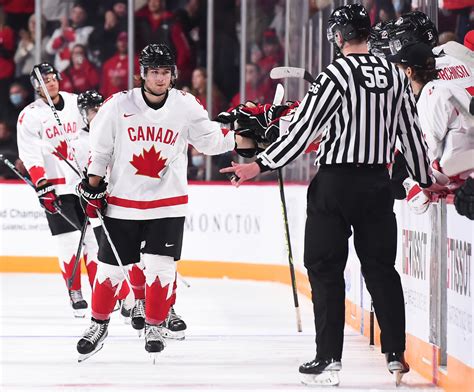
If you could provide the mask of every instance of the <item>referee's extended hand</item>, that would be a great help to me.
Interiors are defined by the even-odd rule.
[[[222,169],[220,169],[220,173],[233,173],[236,175],[231,178],[231,182],[234,186],[239,187],[243,182],[253,178],[257,176],[260,172],[260,168],[257,163],[253,162],[248,164],[239,164],[231,161],[231,167],[227,167]]]

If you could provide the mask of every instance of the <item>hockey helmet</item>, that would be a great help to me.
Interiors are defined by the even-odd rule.
[[[335,42],[335,35],[338,30],[341,33],[343,40],[347,41],[358,38],[364,38],[369,35],[371,28],[370,18],[366,10],[362,5],[355,3],[336,8],[331,14],[328,21],[327,35],[328,41],[334,44]]]
[[[55,67],[49,63],[45,62],[41,63],[34,66],[30,74],[30,81],[32,85],[35,90],[39,90],[40,88],[40,83],[38,79],[36,74],[35,69],[38,69],[41,75],[45,76],[49,74],[54,74],[57,80],[61,80],[61,77],[59,73]]]
[[[173,54],[169,47],[163,44],[149,44],[142,50],[139,56],[140,72],[140,76],[144,80],[146,72],[148,68],[158,68],[163,67],[171,69],[172,79],[172,85],[177,77],[177,69],[174,55]]]
[[[88,90],[80,94],[77,99],[77,104],[80,112],[85,122],[87,123],[87,109],[93,109],[98,108],[103,104],[104,100],[103,96],[98,92],[94,90]]]
[[[391,55],[390,46],[390,39],[389,41],[390,32],[393,27],[393,21],[389,21],[387,22],[380,22],[375,25],[372,29],[368,37],[368,41],[367,43],[369,52],[373,55],[379,57],[385,58],[386,56]]]
[[[394,54],[398,53],[402,48],[412,43],[416,43],[421,42],[433,48],[438,44],[438,32],[436,27],[433,22],[429,19],[427,15],[419,11],[414,11],[402,15],[398,19],[393,22],[393,28],[390,32],[390,45],[391,53]]]

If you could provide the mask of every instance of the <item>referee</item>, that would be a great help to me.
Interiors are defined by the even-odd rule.
[[[341,55],[318,76],[301,103],[289,127],[289,131],[272,144],[250,164],[234,164],[220,172],[235,173],[239,181],[233,181],[236,186],[262,172],[278,169],[301,155],[314,140],[321,139],[316,161],[320,169],[308,188],[304,259],[311,285],[314,308],[317,350],[315,359],[302,365],[299,370],[303,382],[309,384],[338,385],[338,372],[341,368],[345,311],[345,286],[343,274],[348,255],[348,239],[354,232],[354,242],[367,288],[371,294],[381,331],[382,352],[386,355],[389,371],[397,374],[397,381],[410,369],[404,359],[405,343],[405,320],[404,301],[400,278],[395,268],[397,229],[387,164],[393,162],[396,137],[400,142],[410,176],[424,188],[431,185],[426,147],[420,130],[414,98],[407,79],[402,71],[383,59],[368,54],[367,39],[370,29],[370,19],[365,9],[359,3],[336,8],[330,16],[328,26],[328,39]]]

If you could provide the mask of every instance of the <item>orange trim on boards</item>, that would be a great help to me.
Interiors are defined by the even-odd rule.
[[[437,347],[414,336],[407,334],[407,346],[406,357],[412,368],[430,381],[448,391],[472,391],[474,383],[474,369],[454,358],[448,355],[446,370],[438,368],[439,358],[439,351]],[[183,276],[209,278],[223,278],[277,282],[291,285],[289,270],[287,265],[259,264],[223,262],[195,261],[181,260],[178,264],[178,270]],[[0,273],[59,273],[60,269],[56,257],[0,256]],[[364,318],[364,335],[369,337],[369,322],[370,312],[362,309],[357,305],[346,299],[346,322],[358,331],[361,331],[362,314]],[[305,272],[296,270],[298,291],[311,299],[311,288]],[[377,322],[375,319],[375,343],[380,347],[380,330]]]

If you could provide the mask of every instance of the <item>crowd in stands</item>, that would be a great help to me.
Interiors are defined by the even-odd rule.
[[[16,121],[19,112],[35,98],[28,77],[35,63],[36,23],[41,23],[41,60],[52,63],[61,73],[61,90],[77,93],[96,88],[105,98],[128,87],[127,0],[76,1],[42,0],[42,19],[37,21],[34,14],[34,0],[0,0],[0,152],[21,167],[16,150]],[[179,75],[177,87],[193,93],[213,116],[242,102],[239,90],[239,59],[240,0],[220,0],[215,2],[214,47],[214,74],[212,92],[212,108],[207,108],[207,75],[206,68],[207,0],[144,0],[135,2],[141,7],[135,10],[135,49],[136,55],[147,44],[153,42],[167,43],[175,53]],[[249,18],[248,35],[248,63],[245,69],[245,99],[257,102],[271,102],[275,85],[268,75],[273,66],[283,65],[284,57],[283,35],[284,31],[284,0],[259,0],[251,3],[252,14]],[[416,0],[364,0],[364,4],[368,9],[373,23],[392,18],[416,6]],[[463,9],[439,12],[440,32],[447,32],[447,39],[461,40],[469,23],[456,23],[461,20],[468,21],[472,11],[468,1]],[[195,150],[189,149],[190,179],[205,179],[204,158]],[[215,165],[226,165],[232,156],[212,158]],[[0,178],[14,178],[14,174],[0,165]],[[309,1],[311,14],[316,13],[323,2]],[[138,59],[135,54],[135,75],[138,75]],[[215,179],[223,179],[214,167]],[[450,26],[456,26],[455,31],[450,31]],[[139,77],[134,79],[139,86]]]

